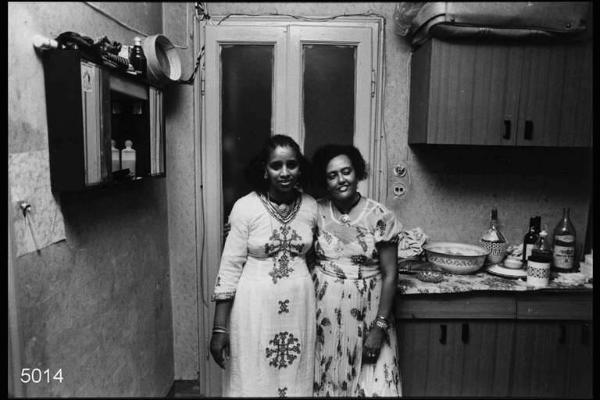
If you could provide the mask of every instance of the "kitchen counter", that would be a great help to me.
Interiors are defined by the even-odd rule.
[[[437,283],[424,282],[418,279],[414,273],[409,273],[399,272],[398,291],[402,295],[459,293],[481,291],[507,292],[514,291],[524,292],[526,291],[533,292],[562,291],[566,290],[571,291],[589,291],[593,290],[593,283],[588,283],[580,284],[575,278],[581,278],[581,274],[577,273],[552,273],[549,285],[547,287],[539,289],[534,289],[527,287],[525,278],[521,278],[517,279],[500,277],[481,270],[480,272],[474,274],[462,275],[457,275],[443,272],[444,281]]]

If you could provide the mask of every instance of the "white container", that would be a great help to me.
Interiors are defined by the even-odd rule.
[[[532,261],[534,260],[529,259],[527,263],[527,286],[534,288],[540,288],[548,286],[550,274],[550,263],[548,262]]]
[[[579,269],[582,274],[587,278],[585,279],[589,279],[593,278],[593,264],[590,264],[586,262],[581,262],[579,266]]]
[[[132,148],[133,142],[130,140],[125,140],[125,148],[121,150],[121,168],[130,170],[129,176],[134,177],[136,173],[136,151]]]
[[[113,172],[117,171],[121,169],[120,152],[115,146],[116,143],[115,140],[111,140],[111,150],[112,158],[111,171]]]

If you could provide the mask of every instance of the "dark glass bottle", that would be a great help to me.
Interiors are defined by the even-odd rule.
[[[530,218],[529,226],[529,230],[524,237],[523,242],[523,246],[522,261],[524,266],[532,252],[539,237],[540,223],[540,217],[536,216]]]
[[[134,69],[144,78],[146,78],[147,60],[144,54],[142,47],[142,39],[139,37],[134,37],[134,45],[131,49],[130,56],[130,62]]]
[[[567,271],[572,270],[574,266],[575,256],[576,232],[570,218],[570,208],[563,208],[563,216],[555,228],[553,234],[553,267],[559,271]]]

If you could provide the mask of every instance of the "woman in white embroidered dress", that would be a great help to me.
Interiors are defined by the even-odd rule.
[[[248,167],[248,178],[254,190],[236,201],[229,216],[230,231],[227,235],[212,299],[216,302],[213,332],[210,347],[213,358],[225,371],[224,396],[261,396],[272,397],[295,396],[313,396],[315,325],[315,299],[313,285],[305,259],[306,253],[312,246],[316,222],[316,201],[310,196],[301,192],[297,188],[309,174],[308,165],[295,141],[285,135],[274,135],[268,141],[261,152]]]
[[[313,275],[317,299],[317,338],[315,364],[315,396],[401,396],[401,386],[397,355],[396,333],[394,328],[392,310],[397,281],[396,254],[401,226],[394,214],[383,205],[371,199],[363,197],[357,190],[358,181],[367,177],[365,161],[355,146],[327,145],[318,150],[313,158],[313,168],[316,186],[328,194],[325,198],[318,201],[318,232],[315,247],[317,262]]]

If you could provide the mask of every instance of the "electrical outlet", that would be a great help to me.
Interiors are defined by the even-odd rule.
[[[396,183],[395,185],[394,183],[393,190],[394,196],[397,198],[404,196],[407,192],[407,190],[406,186],[400,183]]]
[[[406,176],[408,171],[406,166],[402,164],[397,164],[393,169],[394,175],[398,177],[402,177]]]

